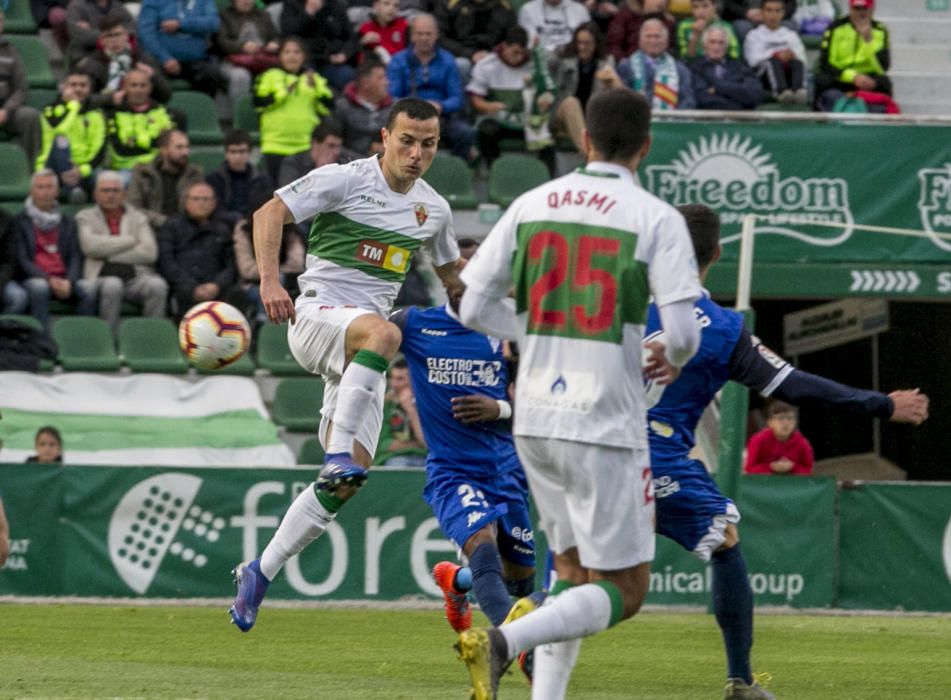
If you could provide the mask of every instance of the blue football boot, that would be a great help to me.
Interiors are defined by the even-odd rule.
[[[369,471],[355,463],[349,453],[334,453],[326,455],[325,464],[318,476],[316,482],[316,489],[334,493],[342,486],[350,486],[358,489],[363,486],[368,477]]]
[[[240,564],[233,571],[236,588],[236,595],[233,603],[229,611],[233,623],[243,632],[247,632],[254,626],[259,607],[265,595],[270,582],[261,572],[259,559],[256,559],[247,564]]]

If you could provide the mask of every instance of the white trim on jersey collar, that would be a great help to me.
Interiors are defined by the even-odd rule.
[[[444,306],[448,316],[457,322],[462,325],[460,317],[455,313],[451,307],[449,302],[447,301]]]
[[[592,161],[583,166],[583,170],[608,173],[619,176],[621,178],[636,184],[633,175],[629,169],[623,166],[613,163],[598,161]]]

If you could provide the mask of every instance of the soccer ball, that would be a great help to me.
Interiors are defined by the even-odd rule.
[[[251,331],[248,321],[240,311],[229,304],[218,301],[207,301],[196,305],[187,311],[179,326],[179,338],[181,350],[190,363],[200,369],[219,369],[235,362],[248,350],[251,338]]]

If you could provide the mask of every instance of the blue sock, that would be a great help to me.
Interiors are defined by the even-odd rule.
[[[728,665],[728,677],[742,679],[747,683],[751,683],[750,655],[753,639],[753,599],[747,573],[746,563],[738,544],[732,548],[716,552],[712,556],[713,576],[713,610],[723,636]]]
[[[485,543],[478,546],[470,557],[470,566],[472,573],[472,590],[483,612],[489,619],[494,626],[498,626],[503,622],[511,607],[510,599],[502,573],[502,566],[500,557],[496,546],[490,543]]]

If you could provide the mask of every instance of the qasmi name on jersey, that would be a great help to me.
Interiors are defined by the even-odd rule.
[[[502,365],[501,361],[488,361],[484,360],[440,357],[427,357],[428,382],[432,384],[480,387],[494,387],[498,385]]]

